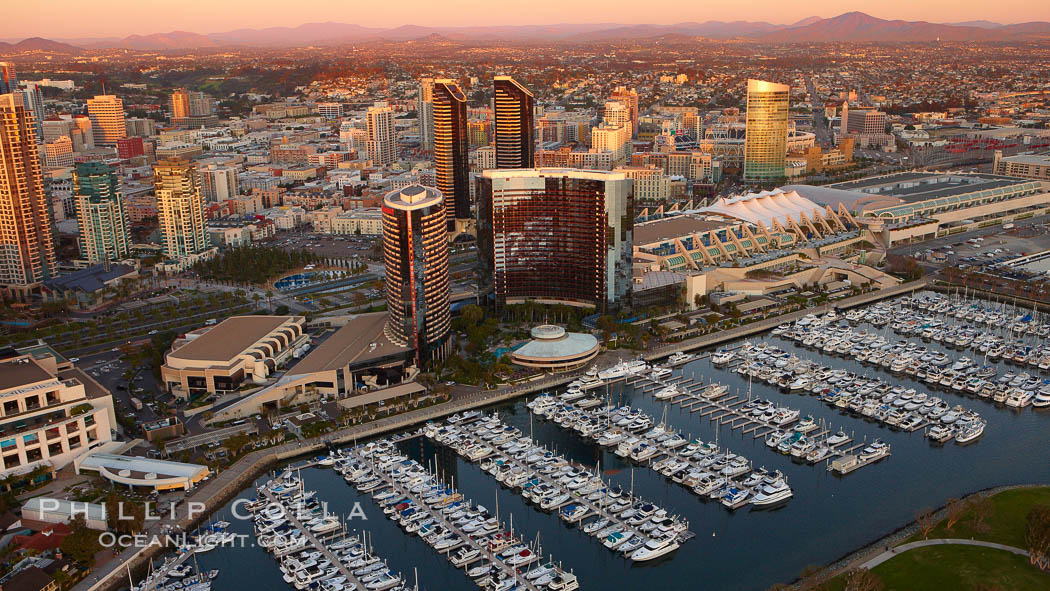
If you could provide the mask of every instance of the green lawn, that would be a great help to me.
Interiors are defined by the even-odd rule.
[[[924,547],[909,550],[874,568],[873,572],[881,578],[887,591],[934,591],[947,590],[970,591],[983,584],[1007,591],[1050,590],[1050,574],[1042,573],[1030,565],[1025,557],[996,549],[957,545]]]
[[[973,530],[972,511],[967,511],[959,521],[950,530],[945,527],[944,522],[939,523],[929,534],[928,539],[943,538],[952,538],[975,539],[996,542],[1025,549],[1024,534],[1026,516],[1033,505],[1040,504],[1050,505],[1050,487],[1006,490],[990,498],[995,508],[986,521],[987,531],[980,532]],[[921,540],[921,534],[917,533],[911,537],[906,542]]]

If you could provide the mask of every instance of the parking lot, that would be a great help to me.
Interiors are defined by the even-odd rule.
[[[985,233],[978,232],[976,236],[967,236],[963,239],[929,247],[918,252],[935,251],[946,255],[948,264],[964,268],[1002,264],[1018,257],[1050,249],[1050,235],[1047,222],[1004,231],[999,227],[991,228]]]
[[[363,235],[359,236],[355,235],[338,236],[305,232],[281,232],[268,242],[269,245],[288,250],[304,250],[324,257],[356,259],[366,263],[379,261],[373,255],[376,236]]]

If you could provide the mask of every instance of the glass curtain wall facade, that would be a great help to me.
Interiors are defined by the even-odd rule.
[[[101,162],[79,163],[74,170],[74,182],[77,206],[78,240],[81,257],[93,263],[109,260],[120,260],[128,257],[130,248],[129,230],[130,224],[124,206],[120,176],[114,168]]]
[[[450,80],[435,80],[432,93],[432,117],[434,152],[433,156],[437,189],[444,195],[446,214],[450,228],[454,226],[454,219],[465,220],[471,218],[470,200],[468,148],[469,144],[467,125],[467,104],[465,95],[455,83]]]
[[[603,311],[626,304],[630,289],[633,216],[633,184],[623,173],[561,169],[496,170],[484,171],[478,187],[478,247],[481,258],[482,290],[489,293],[498,307],[531,301],[590,307]]]
[[[744,178],[748,180],[763,180],[781,178],[785,176],[785,172],[789,118],[789,86],[760,80],[748,80],[746,108],[746,127],[744,159]]]
[[[494,79],[495,131],[496,167],[501,169],[522,168],[533,168],[535,147],[534,142],[534,98],[532,93],[508,76],[498,76]]]
[[[383,248],[386,271],[386,284],[389,319],[385,332],[392,342],[415,348],[418,365],[447,356],[450,346],[450,290],[448,238],[445,199],[439,191],[418,184],[387,193],[382,207],[383,225]]]

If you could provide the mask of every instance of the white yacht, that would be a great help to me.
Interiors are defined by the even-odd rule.
[[[793,491],[783,478],[778,478],[773,481],[765,483],[751,499],[751,503],[756,506],[769,506],[787,500],[793,496]]]
[[[670,553],[679,548],[679,544],[676,539],[671,537],[660,539],[652,539],[645,543],[645,545],[633,551],[629,556],[632,561],[639,562],[652,560]]]

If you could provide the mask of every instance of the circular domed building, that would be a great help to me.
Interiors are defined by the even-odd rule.
[[[599,342],[592,334],[567,332],[564,328],[556,325],[547,324],[534,327],[531,331],[532,339],[511,353],[512,361],[517,365],[557,372],[573,370],[583,366],[596,357],[599,351]]]

